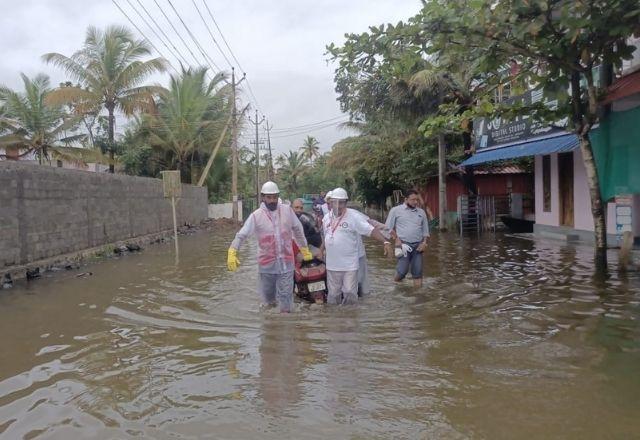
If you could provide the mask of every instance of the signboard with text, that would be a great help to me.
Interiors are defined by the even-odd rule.
[[[565,129],[567,124],[566,120],[560,121],[556,124],[552,125],[543,124],[526,115],[522,115],[510,120],[498,117],[493,119],[481,118],[474,120],[474,129],[475,149],[477,151],[498,146],[504,146],[521,142],[530,139],[565,133]],[[508,99],[504,104],[515,103],[521,103],[526,106],[539,102],[544,100],[550,108],[557,106],[557,100],[545,100],[543,92],[543,90],[530,90],[524,94]]]
[[[631,195],[619,195],[615,197],[616,230],[616,236],[620,241],[624,232],[633,232],[633,224],[632,207],[633,201]]]
[[[172,170],[171,170],[161,172],[163,181],[163,192],[165,198],[176,198],[180,197],[182,192],[182,188],[180,176],[180,171]]]

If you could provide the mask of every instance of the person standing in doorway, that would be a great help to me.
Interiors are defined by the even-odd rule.
[[[263,304],[270,305],[278,304],[281,312],[290,312],[293,300],[294,268],[294,259],[292,241],[295,240],[305,261],[310,261],[312,257],[305,238],[303,227],[292,208],[279,202],[279,189],[275,183],[268,181],[262,187],[261,194],[262,202],[260,207],[251,214],[235,237],[228,250],[227,266],[230,271],[236,271],[240,263],[237,256],[238,249],[249,236],[256,236],[258,244],[258,269],[259,275],[258,290],[262,298]]]
[[[423,269],[423,253],[427,246],[427,242],[430,235],[428,218],[424,210],[418,207],[419,199],[417,191],[412,189],[407,192],[404,203],[391,209],[385,224],[388,229],[395,231],[395,236],[397,236],[395,254],[397,258],[395,281],[400,282],[406,277],[407,273],[411,271],[414,287],[422,287]]]
[[[343,188],[335,188],[331,193],[331,210],[323,219],[324,246],[326,251],[327,283],[328,291],[327,304],[355,304],[358,300],[358,274],[360,253],[359,248],[359,235],[369,236],[381,242],[385,242],[384,236],[365,219],[362,215],[347,207],[348,194]]]

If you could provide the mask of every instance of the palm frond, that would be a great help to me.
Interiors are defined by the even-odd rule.
[[[163,58],[155,58],[147,61],[134,61],[127,65],[120,71],[118,72],[114,82],[120,89],[129,89],[136,87],[154,73],[161,73],[166,71],[169,65],[168,61]]]
[[[68,104],[75,104],[86,110],[81,113],[85,113],[96,107],[96,103],[101,101],[102,97],[92,92],[79,87],[60,87],[47,93],[45,99],[45,103],[58,106]]]
[[[17,134],[11,133],[0,137],[0,147],[5,148],[17,147],[21,147],[27,145],[24,137]]]
[[[91,72],[87,70],[85,66],[81,65],[78,61],[58,53],[47,53],[42,56],[43,61],[48,64],[51,64],[62,69],[66,73],[71,76],[72,79],[84,83],[94,83],[98,81],[92,76]]]

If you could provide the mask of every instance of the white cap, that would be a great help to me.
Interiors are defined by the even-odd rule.
[[[325,198],[332,198],[332,191],[328,191],[325,196]]]
[[[263,185],[261,189],[261,194],[279,194],[280,192],[278,187],[277,184],[271,181],[266,181]]]
[[[336,188],[330,193],[332,193],[331,197],[332,199],[341,200],[348,200],[348,195],[345,189],[341,188]]]

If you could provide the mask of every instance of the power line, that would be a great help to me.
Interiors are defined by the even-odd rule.
[[[202,0],[203,3],[209,15],[220,35],[223,41],[229,52],[241,71],[246,74],[246,72],[230,47],[230,46],[213,15],[206,1],[207,0]],[[261,108],[251,86],[248,77],[247,79],[247,85],[249,92],[255,103],[256,107]]]
[[[347,116],[345,115],[335,117],[325,120],[316,122],[297,126],[288,127],[277,129],[273,129],[273,132],[278,133],[282,133],[290,131],[297,131],[309,128],[312,128],[317,125],[322,125],[332,121],[339,123],[345,122],[349,119],[345,119],[344,121],[336,121],[336,120],[345,118]]]
[[[196,45],[202,55],[213,71],[222,71],[208,55],[204,51],[200,44],[186,24],[174,6],[172,0],[167,0],[167,1],[180,21],[187,32]]]
[[[157,129],[161,130],[165,129],[172,130],[180,129],[184,129],[188,127],[192,128],[196,128],[206,130],[215,130],[220,128],[224,126],[225,121],[221,119],[222,120],[216,121],[194,122],[185,121],[182,123],[169,123],[165,124],[161,122],[145,122],[142,126],[149,129]],[[200,125],[203,127],[196,127]]]
[[[196,65],[200,65],[200,63],[185,41],[181,35],[175,27],[172,22],[164,11],[160,5],[157,0],[153,0],[156,5],[159,9],[169,24],[181,41],[191,55],[194,60]]]
[[[136,24],[120,6],[115,0],[111,0],[114,4],[127,19],[141,35],[158,53],[161,57],[166,59],[172,69],[177,73],[178,72],[173,65],[163,54],[153,43],[153,42],[146,37],[146,36]]]
[[[167,41],[174,49],[175,53],[179,55],[179,61],[184,62],[185,65],[189,65],[186,59],[173,43],[173,42],[164,31],[164,30],[157,22],[151,13],[147,9],[141,1],[142,0],[136,0],[137,2],[159,30],[164,37]]]
[[[141,19],[145,24],[154,34],[171,54],[174,58],[179,59],[173,51],[167,45],[160,37],[153,27],[151,27],[145,18],[131,2],[130,0],[126,0],[126,1],[129,5],[136,13]],[[138,1],[140,4],[139,0]]]
[[[307,124],[298,125],[290,127],[276,128],[273,129],[274,132],[282,134],[282,133],[290,131],[296,131],[308,129],[313,128],[318,125],[323,125],[331,122],[336,124],[346,122],[350,119],[345,115],[342,115],[331,118],[323,120],[324,121],[311,122]]]
[[[164,37],[164,39],[161,37],[130,0],[126,0],[130,7],[140,18],[173,57],[180,62],[184,62],[187,66],[190,64],[185,57],[149,11],[140,0],[135,0],[138,4],[155,25]],[[214,73],[221,70],[215,63],[210,56],[206,54],[203,48],[182,18],[173,4],[171,0],[167,1],[191,38],[198,48],[204,59]],[[175,67],[150,39],[149,39],[116,1],[112,0],[113,2],[120,11],[149,44],[164,58],[169,62],[169,66],[174,72],[179,73]],[[153,1],[189,53],[198,66],[200,62],[157,0]],[[227,63],[233,68],[232,64],[216,40],[211,30],[194,0],[192,0],[212,39]],[[203,2],[211,18],[214,23],[231,55],[241,69],[242,68],[237,58],[231,49],[226,39],[222,33],[205,0]],[[247,78],[247,84],[249,92],[257,108],[261,107],[260,106]],[[173,52],[169,46],[173,47]]]
[[[287,134],[272,136],[272,139],[279,139],[297,136],[301,136],[309,133],[310,132],[321,130],[335,126],[341,124],[342,122],[338,121],[340,122],[329,123],[321,126],[315,127],[298,132]]]
[[[231,49],[226,39],[223,34],[206,2],[206,0],[202,0],[208,12],[208,13],[217,29],[221,36],[225,45],[229,51],[229,52],[242,72],[244,73],[245,71],[242,67],[239,61]]]
[[[233,68],[233,66],[225,54],[215,38],[209,26],[205,20],[203,15],[202,14],[195,1],[196,0],[191,0],[208,32],[215,45],[218,49],[227,63],[228,63],[231,68]]]
[[[251,87],[248,77],[247,80],[247,87],[252,98],[257,108],[260,108],[260,106]]]

